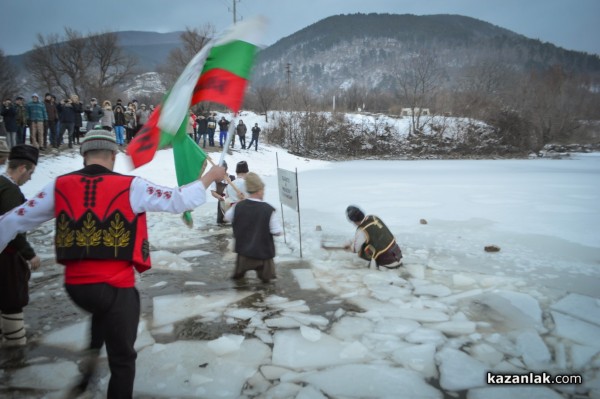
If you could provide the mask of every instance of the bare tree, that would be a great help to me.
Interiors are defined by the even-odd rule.
[[[0,99],[3,100],[6,98],[10,98],[14,97],[17,92],[18,88],[17,83],[17,71],[13,64],[8,60],[4,54],[4,50],[0,49]]]
[[[199,29],[187,27],[185,31],[181,35],[181,39],[183,43],[183,48],[176,48],[170,52],[166,65],[158,67],[163,76],[165,85],[168,87],[172,86],[185,67],[189,62],[216,34],[216,29],[211,23],[207,23]]]
[[[442,76],[442,72],[437,59],[434,55],[426,51],[421,51],[399,61],[395,69],[396,87],[396,97],[402,104],[406,104],[406,108],[411,108],[411,129],[409,134],[421,132],[425,122],[421,120],[424,107],[427,108],[432,104],[436,91],[440,85]]]
[[[64,37],[54,34],[44,36],[38,33],[37,38],[38,42],[25,62],[26,67],[30,74],[34,85],[41,89],[54,91],[65,96],[76,94],[83,98],[90,95],[99,96],[106,96],[115,91],[118,85],[122,83],[134,73],[135,60],[128,56],[124,55],[117,42],[117,35],[113,33],[95,34],[91,33],[85,36],[70,28],[66,28]]]
[[[116,33],[112,32],[108,32],[90,37],[89,47],[92,52],[92,68],[90,68],[88,79],[91,85],[91,89],[99,96],[104,98],[108,98],[116,87],[123,84],[129,79],[136,74],[136,66],[137,62],[135,58],[124,53],[122,49],[118,44],[118,37]]]
[[[268,111],[272,110],[275,103],[279,101],[279,90],[273,87],[269,86],[256,86],[258,87],[253,87],[251,92],[254,96],[259,113],[264,113],[265,117],[265,122],[268,122]]]

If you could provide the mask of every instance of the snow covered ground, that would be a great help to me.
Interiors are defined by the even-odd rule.
[[[266,180],[266,200],[280,210],[277,187],[276,154],[283,169],[298,170],[301,226],[296,213],[283,207],[286,236],[276,238],[278,267],[300,263],[291,274],[308,301],[317,290],[325,290],[335,311],[317,315],[306,301],[268,294],[260,304],[247,304],[248,291],[227,289],[216,291],[201,281],[186,281],[186,289],[175,287],[172,294],[152,297],[151,312],[143,317],[138,337],[136,396],[146,398],[437,398],[462,396],[470,399],[600,397],[600,155],[579,153],[563,160],[363,161],[333,163],[300,158],[261,143],[258,152],[237,150],[225,158],[230,166],[243,159]],[[209,203],[192,212],[196,228],[186,229],[177,215],[151,214],[148,218],[155,266],[178,274],[195,267],[206,253],[190,247],[223,230],[199,228],[214,222],[215,200],[209,196]],[[357,204],[367,213],[379,215],[397,237],[405,256],[403,269],[377,271],[351,253],[322,250],[320,242],[341,243],[352,236],[354,230],[343,214],[348,204]],[[4,388],[21,387],[36,389],[53,399],[77,374],[76,359],[56,356],[28,360],[21,368],[0,370]],[[206,323],[246,323],[242,334],[225,334],[214,340],[160,340],[182,322],[191,318]],[[487,385],[487,373],[541,373],[583,375],[583,385]],[[81,158],[74,153],[43,158],[31,182],[22,187],[26,195],[32,195],[50,179],[81,166]],[[151,164],[130,172],[124,154],[119,155],[116,171],[139,174],[159,184],[176,184],[171,150],[162,150]],[[86,322],[59,328],[49,326],[41,331],[40,344],[78,350],[84,346]],[[106,367],[91,396],[101,398],[108,382]],[[265,120],[250,113],[242,116],[248,127]],[[39,249],[48,263],[53,258],[49,239],[47,247]],[[223,250],[223,262],[234,265],[231,250]],[[499,245],[499,253],[484,252],[485,245]],[[61,286],[47,286],[47,292],[63,290]],[[167,251],[179,246],[186,250],[177,254]],[[302,261],[300,257],[299,226],[302,233]],[[43,281],[43,271],[33,277]],[[51,232],[51,223],[41,228]],[[349,312],[347,304],[358,310]]]

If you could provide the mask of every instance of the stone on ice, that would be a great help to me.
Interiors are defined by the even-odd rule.
[[[439,330],[448,335],[454,335],[452,336],[460,335],[464,335],[473,333],[476,329],[476,323],[469,321],[448,321],[443,323],[430,324],[429,327]]]
[[[519,334],[516,339],[517,348],[522,354],[523,361],[528,368],[532,370],[541,370],[546,368],[552,357],[545,343],[538,333],[532,330],[528,330]]]
[[[416,371],[422,374],[426,378],[433,378],[437,377],[437,370],[434,359],[436,347],[434,344],[424,344],[420,345],[415,345],[399,349],[393,352],[392,357],[398,363],[408,368]]]
[[[363,398],[389,398],[434,399],[443,397],[442,393],[426,383],[420,374],[411,370],[383,365],[350,364],[327,368],[316,373],[309,372],[299,375],[296,379],[314,386],[330,397]]]
[[[600,348],[600,340],[597,338],[600,337],[600,327],[594,324],[588,323],[577,318],[572,317],[556,311],[551,311],[552,316],[555,324],[555,334],[562,337],[583,345],[590,346],[596,348]]]
[[[570,294],[550,306],[552,310],[556,310],[587,322],[600,326],[600,304],[598,300],[591,297],[578,294]]]
[[[488,371],[488,366],[459,350],[450,348],[445,348],[437,353],[436,358],[439,364],[440,378],[440,386],[446,390],[455,391],[485,386],[486,382],[486,371]]]
[[[342,352],[346,346],[338,340],[322,332],[320,341],[313,342],[307,341],[298,330],[283,330],[275,332],[273,349],[272,364],[295,369],[309,369],[326,367],[355,361],[358,359],[350,359],[341,357]]]
[[[224,335],[219,338],[208,342],[207,343],[207,347],[213,351],[216,355],[222,355],[237,351],[240,349],[241,345],[244,340],[244,336],[234,335]]]
[[[467,399],[504,399],[508,398],[513,399],[561,399],[564,397],[552,389],[544,387],[512,386],[508,387],[493,387],[477,388],[469,390],[467,395]]]

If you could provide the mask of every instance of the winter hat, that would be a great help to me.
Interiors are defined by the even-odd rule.
[[[349,205],[346,210],[346,214],[349,220],[353,222],[361,222],[365,217],[364,213],[357,207],[352,205]]]
[[[37,93],[33,93],[32,95],[32,99],[34,97],[40,98],[39,97]]]
[[[246,175],[245,179],[246,191],[250,194],[252,194],[264,189],[265,186],[263,182],[260,177],[256,174],[252,172],[251,172]]]
[[[107,150],[117,152],[118,148],[114,134],[108,131],[101,129],[92,130],[86,134],[81,144],[80,151],[82,155],[91,150]]]
[[[23,145],[17,145],[12,147],[10,151],[9,157],[9,161],[15,159],[26,160],[31,162],[36,166],[38,162],[39,153],[39,149],[29,145],[21,144]]]
[[[237,163],[236,168],[236,174],[243,173],[248,173],[249,171],[248,165],[246,161],[241,161]]]

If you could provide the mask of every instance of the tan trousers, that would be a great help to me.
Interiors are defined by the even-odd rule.
[[[43,121],[37,121],[35,122],[31,122],[30,129],[31,144],[37,148],[43,147],[44,143],[43,139],[44,135],[44,125]]]

